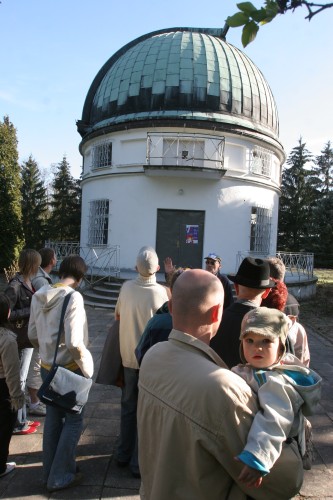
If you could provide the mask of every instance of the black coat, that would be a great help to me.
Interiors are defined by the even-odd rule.
[[[219,273],[215,276],[217,276],[221,282],[224,289],[224,303],[223,310],[227,309],[230,305],[234,303],[233,286],[229,280],[226,275]]]
[[[16,333],[18,346],[21,349],[29,347],[33,347],[28,338],[28,326],[30,314],[30,307],[33,294],[34,293],[24,282],[21,274],[17,273],[9,282],[4,292],[7,296],[10,302],[11,313],[9,320],[9,329]]]
[[[242,320],[246,313],[256,307],[255,305],[251,305],[238,302],[233,302],[223,313],[221,323],[215,336],[210,340],[210,345],[226,364],[230,368],[242,362],[240,358],[240,341],[239,339]]]

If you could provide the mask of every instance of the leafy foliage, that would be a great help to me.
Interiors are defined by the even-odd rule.
[[[290,166],[283,169],[282,178],[279,218],[279,247],[285,250],[297,252],[308,249],[308,245],[311,234],[311,228],[313,217],[312,210],[315,205],[317,197],[317,190],[314,182],[312,170],[306,167],[312,159],[311,153],[307,150],[305,144],[300,137],[298,145],[291,152],[286,163]]]
[[[21,198],[20,187],[21,187],[20,168],[18,162],[17,139],[15,126],[9,121],[8,116],[5,116],[2,123],[0,120],[0,225],[1,230],[0,247],[0,269],[7,267],[16,260],[24,244],[22,225]]]
[[[73,240],[77,241],[80,239],[81,205],[81,190],[79,181],[74,179],[70,173],[70,166],[65,156],[62,161],[58,164],[54,179],[52,186],[53,189],[51,205],[52,209],[49,226],[49,237],[54,240],[64,241]]]
[[[242,35],[242,44],[245,47],[255,39],[261,25],[269,23],[279,14],[284,14],[290,10],[294,11],[296,8],[303,7],[307,8],[307,14],[306,19],[311,20],[313,16],[314,16],[326,9],[333,7],[333,3],[324,3],[320,4],[309,2],[306,0],[265,0],[264,7],[258,9],[250,2],[243,2],[237,4],[239,11],[233,15],[228,17],[226,22],[229,27],[239,27],[243,26]]]
[[[333,182],[333,149],[331,145],[330,141],[328,141],[321,152],[321,155],[316,157],[314,169],[316,174],[321,181],[322,182],[322,186],[320,190],[327,195],[332,188]]]
[[[282,177],[279,217],[278,243],[281,250],[298,252],[303,250],[315,253],[315,267],[333,267],[333,180],[332,176],[333,160],[333,153],[330,141],[327,142],[320,155],[314,159],[300,138],[298,145],[292,151],[287,159],[286,166],[283,170]]]
[[[44,186],[37,162],[30,156],[28,161],[24,162],[21,168],[22,184],[21,190],[22,196],[22,209],[23,225],[25,237],[25,242],[27,247],[37,249],[42,247],[47,236],[46,229],[48,214],[48,204],[46,188]]]

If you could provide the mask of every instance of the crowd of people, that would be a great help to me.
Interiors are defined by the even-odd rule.
[[[299,491],[303,477],[303,468],[309,468],[308,451],[311,441],[311,426],[306,417],[314,412],[320,397],[321,378],[310,367],[310,354],[305,329],[299,322],[299,304],[284,284],[285,266],[279,258],[262,259],[247,257],[242,261],[236,274],[221,274],[222,258],[212,251],[205,258],[205,270],[175,267],[170,257],[164,260],[165,284],[157,282],[156,274],[160,269],[158,257],[153,247],[144,247],[139,250],[136,261],[137,278],[123,282],[116,305],[112,339],[108,339],[96,382],[106,384],[104,375],[118,352],[122,375],[117,373],[114,384],[121,386],[121,412],[117,467],[128,467],[134,477],[141,478],[140,498],[150,500],[190,499],[203,500],[290,499]],[[0,297],[0,478],[14,470],[16,464],[8,461],[9,444],[12,434],[24,435],[36,432],[40,422],[28,419],[28,415],[46,415],[43,436],[43,478],[48,491],[56,491],[78,484],[82,476],[76,465],[76,452],[85,412],[75,415],[38,401],[37,389],[50,371],[56,345],[62,306],[67,295],[71,294],[64,318],[64,328],[57,356],[57,363],[89,379],[93,374],[93,361],[88,346],[88,328],[82,295],[76,291],[86,271],[86,265],[80,256],[68,256],[60,263],[58,283],[52,284],[50,273],[57,261],[52,249],[26,250],[19,257],[19,270]]]

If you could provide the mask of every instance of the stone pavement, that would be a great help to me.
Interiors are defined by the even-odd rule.
[[[84,477],[82,484],[72,488],[49,494],[42,484],[42,425],[37,433],[29,436],[13,436],[11,443],[9,460],[16,461],[18,466],[14,472],[0,479],[0,499],[25,499],[29,500],[56,499],[99,499],[138,500],[140,481],[132,477],[128,469],[116,468],[114,456],[119,429],[120,409],[120,389],[94,383],[86,409],[84,429],[78,448],[78,462]],[[314,437],[316,457],[312,470],[305,472],[305,480],[298,499],[324,500],[333,498],[333,331],[331,339],[326,339],[307,328],[311,353],[311,365],[323,378],[323,387],[322,400],[316,415],[310,418],[314,428]],[[97,370],[108,327],[113,319],[113,312],[87,307],[91,347]]]

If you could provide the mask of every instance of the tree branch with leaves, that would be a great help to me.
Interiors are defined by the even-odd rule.
[[[290,11],[294,12],[296,8],[305,7],[307,11],[306,19],[310,20],[316,15],[329,8],[333,7],[333,3],[315,3],[304,0],[265,0],[264,6],[258,9],[250,2],[243,2],[237,4],[239,11],[226,19],[226,24],[230,27],[234,28],[243,26],[242,35],[242,44],[244,48],[255,39],[260,27],[270,22],[280,14],[284,14]]]

